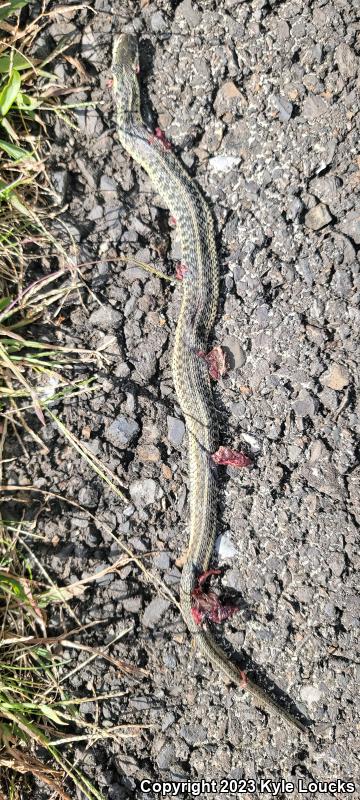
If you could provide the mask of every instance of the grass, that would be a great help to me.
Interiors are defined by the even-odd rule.
[[[42,60],[32,58],[30,46],[56,11],[42,9],[42,13],[23,27],[18,14],[29,4],[24,0],[9,0],[0,6],[0,27],[3,37],[0,46],[0,475],[2,479],[4,445],[9,428],[26,454],[24,431],[46,450],[41,440],[41,429],[47,413],[65,435],[71,436],[48,405],[66,395],[89,390],[90,381],[73,380],[71,370],[80,354],[49,341],[42,323],[50,321],[52,333],[60,323],[63,303],[80,287],[79,275],[60,242],[49,231],[48,218],[56,213],[56,202],[46,170],[46,115],[53,112],[68,120],[68,106],[62,107],[59,102],[62,91],[55,74],[49,71],[49,63],[69,46],[69,39],[64,37],[49,57]],[[128,632],[124,631],[99,652],[72,640],[73,633],[50,639],[47,635],[45,610],[49,603],[65,605],[70,616],[74,616],[68,601],[83,594],[90,579],[62,590],[51,582],[28,544],[28,536],[35,536],[34,526],[0,519],[0,790],[11,800],[22,799],[24,786],[19,776],[31,775],[64,800],[70,800],[65,785],[66,777],[90,800],[103,800],[101,793],[93,786],[70,756],[72,743],[84,741],[89,745],[103,738],[117,739],[134,734],[136,727],[119,726],[103,729],[84,720],[78,708],[82,701],[93,701],[97,707],[103,697],[69,698],[65,688],[68,680],[85,662],[66,671],[54,649],[70,647],[88,652],[87,664],[99,657],[108,659],[118,669],[134,672],[135,668],[114,659],[106,653],[108,647]],[[28,277],[44,254],[57,269],[35,280]],[[33,579],[30,564],[35,562],[45,581],[41,584]],[[86,352],[88,359],[99,358],[99,353]],[[73,446],[81,451],[80,443],[73,437]],[[130,559],[124,555],[122,565]]]
[[[37,560],[25,540],[37,535],[33,527],[20,522],[2,523],[0,541],[0,614],[1,622],[0,657],[0,786],[10,800],[21,800],[23,787],[19,785],[18,776],[30,774],[65,800],[71,800],[64,787],[65,779],[70,779],[88,800],[104,800],[103,796],[83,774],[78,764],[72,762],[70,756],[72,743],[87,742],[88,746],[100,740],[108,739],[119,740],[136,734],[138,726],[115,726],[104,729],[96,724],[85,721],[77,707],[83,702],[94,702],[97,709],[102,700],[124,696],[123,692],[80,698],[69,698],[65,688],[69,678],[96,658],[104,658],[122,672],[142,674],[137,669],[108,655],[107,649],[131,630],[125,629],[99,651],[80,644],[71,637],[85,629],[78,627],[63,636],[48,638],[46,631],[46,609],[50,602],[67,606],[69,599],[83,595],[89,583],[102,577],[104,570],[63,590],[53,585],[48,577],[41,584],[33,579],[27,552],[31,555],[31,561]],[[63,669],[70,663],[54,653],[61,644],[62,651],[67,648],[83,650],[89,654],[87,660],[72,668]],[[116,571],[130,561],[125,555],[105,571]]]
[[[45,115],[51,112],[64,115],[59,99],[63,90],[58,84],[57,76],[49,70],[49,63],[69,46],[69,40],[64,38],[47,58],[40,60],[31,56],[31,47],[53,13],[45,10],[23,28],[19,23],[19,12],[29,4],[24,0],[8,0],[0,9],[0,25],[4,33],[0,48],[0,409],[3,431],[10,424],[15,434],[20,425],[40,443],[39,435],[28,424],[24,415],[24,408],[32,407],[40,422],[44,425],[43,400],[51,394],[50,385],[68,390],[70,384],[62,372],[69,363],[69,351],[35,337],[33,324],[39,320],[43,321],[52,309],[52,325],[59,319],[61,305],[78,285],[75,275],[63,266],[70,262],[62,244],[54,238],[47,224],[47,218],[55,212],[55,199],[46,170],[46,136]],[[50,263],[57,260],[60,267],[51,274],[34,281],[28,278],[29,271],[42,256],[48,256]]]

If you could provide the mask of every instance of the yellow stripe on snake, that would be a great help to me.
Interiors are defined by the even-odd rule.
[[[185,419],[188,441],[189,484],[190,490],[190,539],[186,563],[182,572],[180,591],[182,613],[200,651],[226,677],[255,696],[260,704],[271,708],[302,732],[306,727],[252,679],[238,668],[216,642],[207,619],[196,620],[193,611],[194,595],[199,589],[199,577],[208,571],[213,552],[217,521],[217,490],[215,469],[211,456],[217,449],[217,429],[213,408],[208,367],[199,354],[206,351],[207,341],[216,316],[219,288],[218,264],[212,216],[207,203],[198,188],[164,140],[149,132],[141,118],[138,76],[139,66],[137,38],[130,34],[123,34],[114,41],[112,72],[119,138],[124,148],[148,174],[154,187],[176,220],[181,242],[183,263],[186,267],[182,285],[182,301],[176,329],[172,361],[172,374],[177,397]]]

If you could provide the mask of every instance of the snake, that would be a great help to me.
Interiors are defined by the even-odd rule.
[[[219,643],[208,620],[196,621],[193,611],[193,598],[199,585],[199,577],[208,571],[213,555],[217,524],[218,489],[215,465],[212,456],[218,447],[218,434],[208,366],[206,361],[198,355],[205,352],[217,313],[219,294],[219,268],[213,217],[209,203],[159,130],[154,134],[143,121],[140,98],[138,38],[132,33],[122,33],[114,38],[112,64],[112,80],[118,137],[124,149],[148,174],[150,181],[175,220],[180,239],[183,269],[181,302],[174,337],[172,359],[172,376],[177,399],[185,420],[188,448],[188,469],[190,520],[190,535],[186,561],[183,567],[180,584],[180,604],[184,620],[200,652],[224,677],[250,693],[261,706],[271,709],[300,731],[305,732],[306,726],[265,689],[233,662]]]

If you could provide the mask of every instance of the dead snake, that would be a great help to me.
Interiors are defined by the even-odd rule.
[[[219,288],[218,263],[212,215],[208,205],[196,184],[190,177],[163,137],[149,132],[142,119],[140,107],[138,43],[135,35],[123,34],[114,41],[112,69],[118,133],[123,147],[148,174],[154,187],[176,220],[181,242],[183,264],[182,301],[175,334],[172,362],[172,373],[177,397],[186,422],[188,445],[190,500],[190,538],[187,559],[182,572],[180,591],[182,613],[199,649],[223,675],[253,695],[261,704],[274,710],[283,718],[301,731],[307,730],[304,725],[228,658],[224,650],[218,645],[206,620],[199,625],[193,615],[193,597],[198,587],[199,576],[207,571],[212,557],[217,523],[217,490],[215,469],[211,456],[217,448],[217,429],[213,408],[208,367],[199,354],[206,351],[207,341],[216,316]]]

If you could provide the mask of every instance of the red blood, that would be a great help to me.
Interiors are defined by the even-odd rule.
[[[176,266],[176,277],[179,281],[183,280],[183,279],[188,271],[188,267],[180,262],[178,262]]]
[[[224,352],[220,346],[215,346],[210,352],[206,354],[202,351],[198,351],[197,355],[205,360],[208,366],[210,376],[215,380],[219,380],[221,376],[225,374],[227,369],[226,365],[226,361]]]
[[[228,465],[241,468],[251,466],[253,462],[246,454],[240,451],[235,451],[229,448],[222,446],[221,445],[218,449],[211,457],[215,464],[220,465]]]
[[[165,149],[171,149],[171,144],[166,138],[164,131],[158,127],[156,127],[154,133],[156,138],[159,139],[162,143]]]
[[[219,569],[210,569],[200,575],[198,579],[198,586],[201,587],[210,576],[215,575],[221,575],[221,570]]]
[[[243,687],[241,688],[246,688],[248,681],[247,673],[243,670],[239,670],[239,672],[242,682],[241,686]]]
[[[191,613],[196,624],[199,625],[200,625],[203,620],[204,616],[203,612],[200,611],[196,608],[191,608]]]
[[[198,626],[206,619],[217,624],[222,622],[229,618],[238,611],[237,606],[223,604],[216,593],[210,591],[204,592],[203,585],[208,578],[212,575],[222,574],[220,570],[208,570],[199,577],[198,581],[198,585],[193,591],[191,595],[193,603],[191,611],[194,620]]]

